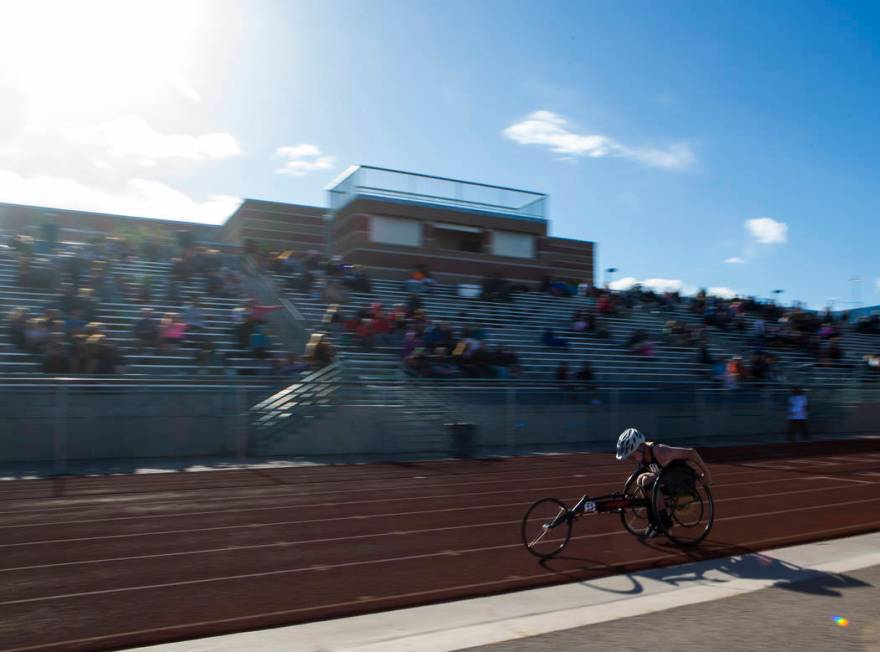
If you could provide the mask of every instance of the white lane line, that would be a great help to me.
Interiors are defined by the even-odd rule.
[[[170,557],[218,553],[225,553],[236,551],[316,544],[391,536],[414,535],[480,527],[490,526],[514,525],[521,522],[520,518],[513,520],[490,523],[469,524],[403,531],[382,532],[340,537],[275,542],[263,544],[238,545],[215,548],[100,559],[63,562],[6,568],[0,569],[0,573],[62,567]],[[827,488],[805,489],[746,497],[734,497],[715,499],[715,504],[719,503],[757,498],[764,499],[797,494],[802,494],[833,489],[842,489],[851,488],[846,485]],[[530,506],[531,502],[488,506],[484,508],[514,507]],[[414,512],[407,512],[386,515],[396,517],[423,514],[422,510]],[[286,525],[302,523],[303,522],[280,522],[266,525]],[[604,533],[599,533],[592,536],[602,536],[618,533],[614,530]],[[563,500],[575,501],[578,497],[567,497]]]
[[[0,601],[0,607],[13,605],[62,600],[74,598],[168,588],[183,586],[207,584],[292,574],[315,571],[316,566],[310,566],[275,570],[165,583],[114,588],[20,599],[16,600]],[[451,551],[458,556],[462,555],[521,547],[523,543],[515,543],[458,550],[449,550],[388,558],[365,560],[322,565],[320,570],[332,570],[362,566],[367,566],[449,556]],[[781,510],[716,519],[716,522],[740,520],[746,518],[752,519],[776,515],[861,504],[872,502],[880,502],[880,497],[875,498]],[[616,532],[577,536],[572,536],[570,540],[625,535],[630,536],[626,530]]]
[[[837,480],[847,482],[863,484],[872,485],[877,483],[866,480],[862,480],[851,478],[834,478],[830,476],[811,476],[806,478],[802,478],[805,480]]]

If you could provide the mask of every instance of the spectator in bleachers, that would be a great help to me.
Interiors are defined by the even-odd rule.
[[[554,376],[557,386],[561,391],[566,393],[571,391],[572,387],[570,380],[570,375],[567,360],[561,360],[558,365],[554,373]]]
[[[182,287],[180,282],[174,279],[169,279],[167,286],[167,290],[166,301],[173,306],[179,306],[182,302]]]
[[[316,250],[310,250],[307,254],[303,262],[304,269],[313,273],[319,270],[321,266],[321,260],[320,253]]]
[[[25,350],[27,341],[25,333],[29,317],[27,309],[19,307],[12,310],[7,317],[7,331],[14,346],[21,350]]]
[[[599,298],[597,304],[597,310],[600,315],[612,315],[616,314],[615,299],[613,295],[606,293]]]
[[[575,332],[583,332],[588,329],[588,325],[587,318],[583,311],[575,311],[572,316],[571,321],[571,330]]]
[[[317,370],[325,367],[331,364],[335,356],[335,352],[323,333],[313,333],[309,341],[306,346],[305,357],[313,369]]]
[[[97,318],[98,308],[98,304],[93,296],[93,292],[91,288],[81,287],[78,292],[76,300],[74,304],[75,308],[81,311],[84,319],[87,321],[93,321]]]
[[[164,350],[175,350],[180,346],[185,336],[186,328],[186,323],[180,319],[178,313],[169,312],[164,315],[159,325],[159,332],[162,345]]]
[[[325,277],[321,293],[321,301],[325,303],[332,303],[343,304],[348,302],[348,290],[337,278]]]
[[[372,290],[370,279],[363,267],[358,265],[346,267],[346,272],[344,276],[344,284],[353,291],[364,293],[370,293]]]
[[[248,346],[251,353],[257,360],[264,360],[268,358],[271,350],[271,341],[265,324],[257,324],[252,331],[250,335]]]
[[[480,298],[489,301],[508,302],[512,300],[511,287],[509,283],[505,280],[499,272],[495,272],[483,279]]]
[[[636,329],[627,339],[624,346],[632,353],[647,358],[653,358],[655,353],[654,345],[646,331],[642,329]]]
[[[88,357],[88,351],[86,345],[87,336],[83,333],[77,333],[71,339],[71,343],[68,361],[68,368],[70,373],[78,374],[86,372]]]
[[[246,304],[245,308],[246,308],[247,317],[256,322],[257,323],[266,323],[268,315],[270,312],[282,309],[284,307],[280,304],[272,305],[260,305],[256,299],[249,299]]]
[[[43,355],[42,366],[44,373],[55,374],[63,374],[69,372],[69,357],[64,345],[63,340],[59,338],[52,338],[48,344]]]
[[[125,370],[125,361],[121,353],[116,345],[102,334],[95,334],[88,337],[87,342],[87,347],[90,348],[90,359],[88,362],[87,373],[104,375],[109,374],[123,373]]]
[[[199,367],[197,373],[203,374],[210,373],[210,368],[216,365],[218,361],[216,347],[214,343],[211,339],[206,337],[199,344],[195,354],[195,361]]]
[[[409,277],[405,283],[406,290],[413,293],[430,292],[436,286],[436,282],[426,264],[420,263],[415,266],[411,272]]]
[[[63,329],[67,336],[71,337],[82,332],[88,323],[90,323],[85,320],[82,309],[77,308],[68,313],[63,322]]]
[[[300,274],[295,275],[287,279],[285,286],[290,289],[306,293],[311,292],[314,287],[316,278],[314,272],[308,269],[304,269],[304,271]]]
[[[298,359],[297,355],[293,353],[288,353],[279,370],[280,375],[287,376],[295,375],[309,370],[311,365]]]
[[[123,301],[127,302],[136,296],[138,291],[133,282],[133,280],[128,274],[116,273],[113,276],[113,282],[115,285],[115,295]]]
[[[728,359],[725,366],[724,381],[724,388],[730,390],[735,390],[744,379],[745,375],[741,357],[738,355]]]
[[[141,312],[141,317],[135,324],[133,328],[133,332],[135,340],[135,349],[137,354],[142,354],[145,349],[153,349],[157,347],[159,343],[159,322],[154,318],[152,309],[148,308],[143,308]]]
[[[544,330],[541,341],[544,346],[551,348],[556,348],[565,350],[569,350],[569,341],[563,338],[557,337],[553,329],[547,326]]]
[[[594,391],[598,388],[595,382],[595,375],[589,360],[583,360],[581,367],[576,374],[575,377],[580,388],[585,391]]]
[[[138,301],[142,303],[152,303],[152,277],[148,275],[144,275],[140,280],[138,292]]]
[[[187,335],[194,333],[205,333],[208,327],[206,318],[202,308],[200,299],[196,296],[190,299],[189,304],[185,307],[182,313],[183,320],[186,324],[187,330]]]
[[[31,353],[42,353],[49,337],[49,330],[44,318],[32,318],[27,321],[24,332],[25,344],[25,350]]]
[[[222,287],[223,296],[236,298],[241,297],[244,291],[244,281],[242,275],[237,270],[223,266],[220,271],[222,276],[223,288]]]

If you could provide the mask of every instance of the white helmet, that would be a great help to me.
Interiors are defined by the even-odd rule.
[[[646,436],[641,432],[634,428],[628,428],[620,435],[617,444],[617,449],[616,458],[620,460],[625,458],[632,454],[638,447],[646,441]]]

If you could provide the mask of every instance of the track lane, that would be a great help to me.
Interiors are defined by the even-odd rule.
[[[191,484],[183,492],[166,492],[152,475],[148,486],[158,491],[138,495],[177,512],[152,518],[99,522],[112,499],[112,478],[104,478],[92,505],[80,504],[76,516],[92,522],[54,525],[58,511],[45,512],[43,521],[0,529],[0,546],[17,530],[59,541],[39,544],[26,537],[0,550],[0,592],[0,649],[93,649],[308,620],[593,577],[641,567],[692,560],[691,556],[653,541],[646,546],[623,531],[616,516],[597,517],[594,524],[576,523],[575,537],[557,567],[540,567],[519,543],[518,522],[527,504],[544,493],[526,481],[551,468],[544,457],[535,459],[535,472],[520,458],[515,466],[443,463],[419,467],[380,469],[389,475],[389,494],[396,496],[419,475],[439,486],[409,500],[337,501],[352,510],[338,520],[328,520],[327,503],[309,502],[274,510],[213,514],[222,529],[180,533],[181,526],[201,517],[184,513],[194,492],[211,491]],[[772,455],[784,470],[750,467],[748,457],[713,466],[718,521],[700,555],[717,556],[750,546],[780,545],[880,528],[875,516],[880,500],[880,477],[873,477],[874,461],[839,447],[818,455]],[[588,477],[567,481],[589,467],[594,480],[604,474],[616,478],[607,491],[617,490],[626,471],[604,456],[577,456],[573,467],[554,459],[552,474],[562,476],[558,494],[572,499],[601,485]],[[309,469],[301,490],[338,491],[338,497],[357,496],[372,471],[364,466],[350,472],[351,488],[344,487],[346,469],[333,468],[333,482],[321,482],[319,470]],[[277,482],[274,487],[258,486],[259,501],[282,500],[292,486]],[[104,538],[78,542],[63,538],[82,527],[94,533],[105,526]],[[215,493],[249,490],[226,480],[214,480]],[[475,496],[456,494],[467,489],[503,487],[505,475],[511,488],[474,492],[485,504],[474,505]],[[173,527],[167,534],[137,530],[150,520]],[[262,517],[286,514],[285,509],[298,513],[298,522],[281,524]],[[430,492],[448,488],[448,498],[435,499]],[[127,559],[101,560],[103,555],[118,555]],[[130,505],[109,514],[127,514]],[[7,570],[30,563],[36,567]],[[237,513],[244,521],[229,521]],[[312,540],[301,538],[305,528]]]

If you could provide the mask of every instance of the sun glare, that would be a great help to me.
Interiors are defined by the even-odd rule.
[[[191,100],[198,101],[198,94],[186,77],[186,70],[197,47],[195,39],[204,9],[204,3],[188,1],[96,0],[73,2],[69,1],[24,0],[0,2],[0,75],[23,91],[31,109],[40,113],[47,111],[98,108],[124,105],[150,96],[163,88],[173,88]]]

